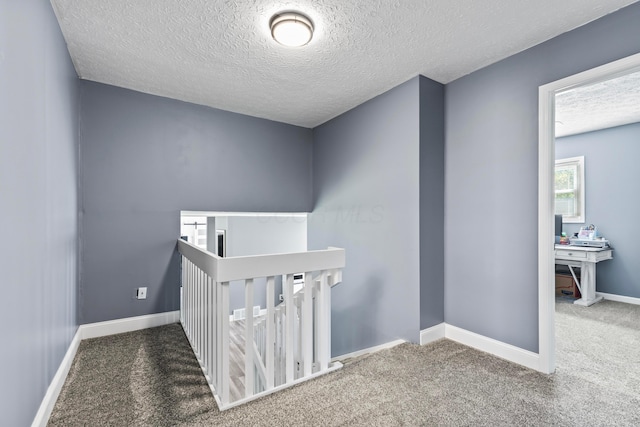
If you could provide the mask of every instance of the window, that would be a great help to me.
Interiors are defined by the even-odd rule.
[[[555,214],[563,214],[563,222],[568,223],[585,223],[585,194],[584,171],[584,156],[556,160],[555,165]]]

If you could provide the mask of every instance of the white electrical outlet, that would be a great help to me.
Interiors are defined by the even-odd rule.
[[[147,287],[140,287],[137,289],[136,298],[139,299],[146,299],[147,293]]]

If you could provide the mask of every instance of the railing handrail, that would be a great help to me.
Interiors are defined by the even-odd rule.
[[[178,251],[209,276],[215,278],[219,260],[224,259],[214,254],[182,239],[178,239]]]
[[[178,239],[178,251],[196,265],[216,282],[227,282],[262,277],[267,277],[279,275],[333,269],[342,269],[345,265],[345,249],[331,247],[325,250],[321,250],[293,253],[262,255],[234,257],[228,257],[222,258],[208,251],[202,249],[182,239]]]
[[[177,243],[182,263],[181,296],[181,323],[220,409],[226,409],[340,368],[340,362],[331,362],[331,288],[342,281],[342,271],[345,265],[345,250],[331,247],[325,250],[294,253],[223,258],[181,239]],[[235,353],[244,352],[244,396],[231,396],[230,386],[232,382],[230,359],[231,346],[230,287],[244,288],[244,350],[235,349]],[[266,277],[266,287],[258,287],[265,297],[266,316],[254,317],[256,287],[254,281]],[[276,306],[275,278],[283,274],[282,288],[283,304]],[[294,278],[298,272],[304,277],[302,289],[294,293]],[[235,377],[243,374],[236,372]]]

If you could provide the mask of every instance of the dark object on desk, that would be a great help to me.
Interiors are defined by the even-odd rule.
[[[561,214],[559,215],[555,215],[554,219],[555,221],[555,244],[559,244],[563,231],[563,227],[562,216]]]

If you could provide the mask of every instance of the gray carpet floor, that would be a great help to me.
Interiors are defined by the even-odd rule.
[[[218,410],[180,326],[176,324],[135,332],[83,341],[50,419],[49,426],[207,426],[211,425],[276,426],[294,425],[325,426],[351,425],[382,426],[408,425],[447,426],[640,426],[640,307],[606,301],[589,308],[558,302],[557,307],[557,372],[553,375],[544,375],[448,340],[441,340],[426,346],[405,344],[367,356],[347,361],[341,370],[222,413]]]

